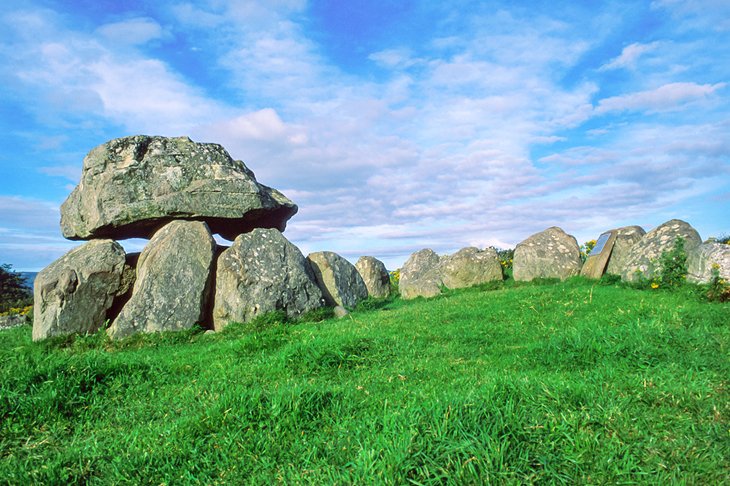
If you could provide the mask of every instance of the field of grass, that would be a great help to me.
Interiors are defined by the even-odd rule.
[[[431,300],[372,302],[343,319],[287,324],[268,318],[249,325],[233,325],[217,335],[196,332],[138,337],[116,344],[101,335],[32,344],[29,327],[0,332],[0,482],[14,484],[122,483],[147,484],[390,483],[394,484],[551,483],[663,483],[722,484],[730,479],[730,304],[707,303],[692,289],[649,291],[575,279],[560,283],[485,287],[453,292]]]

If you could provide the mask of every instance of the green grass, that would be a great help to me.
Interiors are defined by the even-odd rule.
[[[269,318],[211,335],[196,331],[168,335],[136,336],[120,343],[108,342],[103,334],[33,344],[27,327],[0,332],[0,482],[15,484],[121,483],[144,484],[391,483],[395,484],[546,483],[662,483],[722,484],[730,477],[729,304],[706,303],[691,289],[644,291],[575,279],[562,283],[495,285],[453,292],[431,300],[367,302],[345,319],[292,324]]]

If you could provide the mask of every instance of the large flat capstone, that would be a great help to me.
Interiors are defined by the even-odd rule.
[[[253,173],[240,161],[233,160],[222,146],[209,143],[196,143],[186,137],[171,138],[140,135],[111,140],[91,150],[84,160],[81,181],[61,207],[61,228],[64,237],[74,240],[101,238],[125,239],[134,237],[149,238],[161,227],[174,220],[199,220],[207,223],[211,231],[231,240],[240,234],[256,228],[275,228],[283,231],[289,218],[297,212],[297,206],[277,190],[257,183]]]

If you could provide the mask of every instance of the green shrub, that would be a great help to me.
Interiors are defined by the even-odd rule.
[[[717,264],[712,264],[712,277],[706,294],[708,299],[712,301],[726,302],[730,301],[730,285],[720,276],[719,272],[720,266]]]
[[[660,258],[660,271],[656,283],[663,287],[675,288],[684,284],[688,273],[687,264],[687,255],[685,249],[685,240],[679,236],[675,241],[673,248],[671,250],[663,252]]]

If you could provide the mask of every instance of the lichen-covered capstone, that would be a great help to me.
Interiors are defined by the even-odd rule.
[[[91,150],[84,160],[81,181],[61,207],[61,228],[64,237],[71,239],[113,238],[122,239],[134,237],[149,238],[161,227],[173,220],[205,220],[212,232],[232,240],[238,235],[257,227],[284,229],[287,221],[297,210],[297,206],[278,191],[258,183],[253,173],[240,161],[234,161],[221,145],[195,142],[186,137],[172,138],[139,135],[112,140]]]
[[[311,266],[317,282],[328,304],[334,306],[338,305],[347,308],[354,308],[360,300],[365,300],[368,296],[367,287],[356,268],[348,261],[334,252],[325,251],[310,254],[307,258]]]
[[[567,234],[561,228],[552,227],[531,236],[516,246],[513,261],[513,276],[515,281],[528,281],[538,278],[558,278],[562,280],[580,273],[581,265],[580,251],[576,238]]]
[[[231,247],[222,252],[218,259],[213,319],[216,330],[221,330],[231,322],[247,322],[259,315],[268,312],[282,310],[290,317],[296,317],[322,306],[322,295],[309,264],[298,248],[290,242],[277,229],[256,229],[251,232],[238,236]]]
[[[439,268],[440,258],[432,249],[422,249],[412,254],[404,264],[400,272],[399,291],[403,299],[412,299],[418,297],[430,298],[441,294],[441,289],[442,281]]]
[[[647,233],[631,247],[626,257],[621,274],[622,279],[629,282],[636,281],[642,278],[651,279],[662,271],[660,260],[663,253],[672,250],[678,238],[683,238],[685,250],[688,254],[702,243],[701,239],[697,231],[689,224],[681,220],[673,219],[655,228]]]
[[[389,296],[391,291],[390,284],[390,277],[383,262],[371,256],[363,256],[358,259],[355,266],[363,280],[367,289],[369,297],[378,298],[384,298]]]
[[[82,334],[95,332],[102,327],[108,317],[107,314],[119,293],[123,293],[122,280],[125,264],[125,252],[119,244],[111,240],[94,240],[72,250],[41,271],[37,276],[34,283],[34,313],[32,337],[35,341],[51,337],[77,333]]]
[[[112,339],[124,338],[132,334],[183,330],[207,321],[206,311],[210,293],[212,264],[216,246],[208,227],[205,223],[194,221],[173,221],[158,231],[144,248],[137,263],[136,276],[131,297],[107,332]]]
[[[503,281],[503,273],[496,250],[490,248],[483,250],[473,247],[466,247],[452,255],[440,258],[440,273],[443,284],[450,289],[465,288],[493,281]]]

